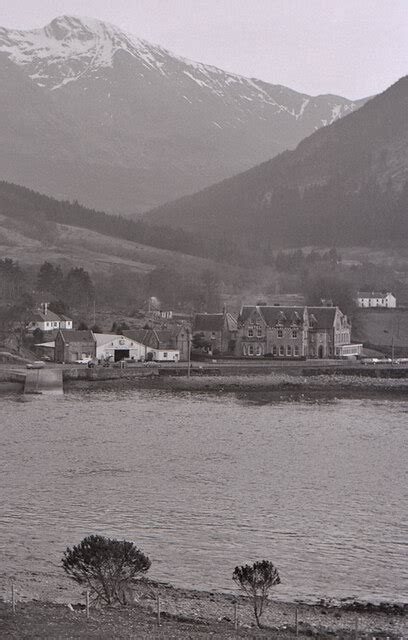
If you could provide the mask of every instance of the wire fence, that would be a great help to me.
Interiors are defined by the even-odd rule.
[[[175,620],[177,616],[163,616],[162,603],[159,595],[157,595],[155,605],[155,614],[157,629],[152,633],[138,635],[138,640],[144,640],[144,638],[151,640],[162,640],[164,637],[165,630],[160,628],[166,625],[165,620]],[[353,630],[347,630],[347,637],[353,640],[408,640],[408,636],[395,635],[389,636],[382,632],[376,635],[364,632],[359,630],[359,618],[356,617]],[[248,629],[241,624],[239,618],[239,608],[237,602],[232,602],[232,615],[230,619],[231,628],[237,636],[241,630]],[[308,635],[307,630],[300,629],[301,622],[299,618],[299,612],[298,607],[295,607],[293,623],[290,628],[296,638]],[[17,605],[18,601],[16,588],[14,582],[11,585],[11,608],[13,616],[17,614]],[[90,619],[90,590],[85,590],[85,604],[81,608],[85,615],[86,619]],[[339,636],[330,635],[332,637],[344,638],[346,630],[342,630]],[[67,605],[74,613],[77,609],[72,608],[72,605]],[[288,625],[285,625],[285,631],[288,632]],[[195,622],[192,618],[191,622]]]

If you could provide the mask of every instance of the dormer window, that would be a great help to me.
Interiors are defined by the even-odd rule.
[[[296,329],[292,329],[292,338],[296,339],[298,336],[298,330]]]
[[[248,327],[248,337],[253,337],[254,335],[254,328],[252,327]]]
[[[262,337],[262,328],[263,327],[259,326],[257,328],[257,335],[258,337]]]
[[[283,329],[281,328],[280,327],[277,331],[277,337],[279,338],[283,338]]]

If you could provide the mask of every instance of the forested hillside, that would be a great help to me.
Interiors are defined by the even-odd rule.
[[[166,205],[147,214],[144,219],[152,223],[170,225],[174,228],[187,229],[216,239],[226,231],[231,240],[250,243],[266,255],[269,249],[283,246],[326,245],[377,245],[406,242],[408,228],[408,77],[404,77],[382,94],[372,99],[358,111],[331,125],[318,131],[300,143],[294,151],[285,152],[272,160],[193,195]]]
[[[133,220],[120,216],[109,214],[84,207],[76,202],[59,201],[18,185],[0,181],[0,215],[27,223],[38,239],[43,235],[45,239],[53,232],[52,223],[58,223],[88,229],[105,235],[123,239],[154,247],[192,255],[206,257],[228,262],[236,262],[239,254],[238,248],[232,242],[228,243],[225,237],[214,239],[205,238],[201,239],[199,235],[165,226],[153,227],[145,221]]]

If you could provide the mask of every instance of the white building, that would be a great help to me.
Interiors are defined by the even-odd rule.
[[[122,335],[112,334],[107,334],[93,333],[96,340],[96,358],[116,362],[125,358],[130,358],[136,361],[145,360],[147,348],[142,344]]]
[[[396,308],[396,298],[391,292],[377,291],[373,291],[369,292],[365,291],[359,291],[357,294],[357,306],[361,308]]]
[[[28,331],[34,332],[37,328],[44,332],[51,331],[55,331],[59,329],[67,329],[69,330],[73,328],[73,322],[71,318],[61,314],[59,315],[53,312],[48,309],[48,303],[43,303],[40,309],[34,312],[32,319],[27,327]]]
[[[180,358],[180,351],[176,349],[153,348],[126,336],[114,334],[103,334],[93,333],[96,340],[96,358],[102,360],[107,360],[111,362],[117,362],[117,361],[130,358],[136,362],[151,360],[157,362],[178,362]]]

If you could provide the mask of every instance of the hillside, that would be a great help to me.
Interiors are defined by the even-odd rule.
[[[312,97],[285,87],[235,75],[213,67],[181,58],[164,49],[124,32],[115,26],[91,19],[62,16],[43,28],[27,32],[0,28],[0,96],[2,107],[0,176],[5,180],[18,183],[61,199],[76,199],[90,207],[118,213],[135,213],[195,191],[250,167],[296,145],[303,137],[360,107],[364,100],[354,102],[342,97],[330,95]]]
[[[147,213],[145,219],[154,224],[163,224],[217,237],[226,231],[234,241],[248,243],[262,251],[278,246],[291,245],[342,245],[347,246],[406,242],[408,227],[408,119],[408,77],[404,77],[380,95],[375,97],[356,112],[316,132],[301,142],[295,150],[286,152],[271,160],[191,196],[183,198]]]
[[[170,287],[180,289],[190,280],[209,272],[218,274],[220,281],[234,290],[239,282],[239,290],[257,283],[272,282],[274,269],[261,267],[260,262],[253,262],[251,269],[242,268],[239,263],[245,264],[245,259],[237,260],[240,255],[231,243],[230,252],[225,249],[222,241],[203,243],[199,236],[164,228],[152,228],[146,223],[104,213],[67,202],[56,200],[20,186],[0,181],[0,258],[6,257],[36,268],[46,260],[66,268],[80,266],[102,278],[106,275],[120,272],[124,278],[139,275],[144,277],[157,268],[162,269],[171,281],[175,273],[180,274],[183,283],[175,281]]]
[[[17,227],[23,234],[45,243],[45,251],[54,240],[56,223],[93,231],[108,237],[130,241],[158,249],[236,264],[243,262],[244,256],[232,241],[226,248],[224,239],[201,238],[199,234],[193,234],[187,231],[175,230],[165,225],[154,227],[147,222],[127,218],[84,207],[76,202],[60,201],[24,187],[6,182],[0,180],[0,216],[4,217],[8,226]],[[75,250],[75,247],[68,247],[67,251]],[[84,241],[88,234],[80,236]]]

